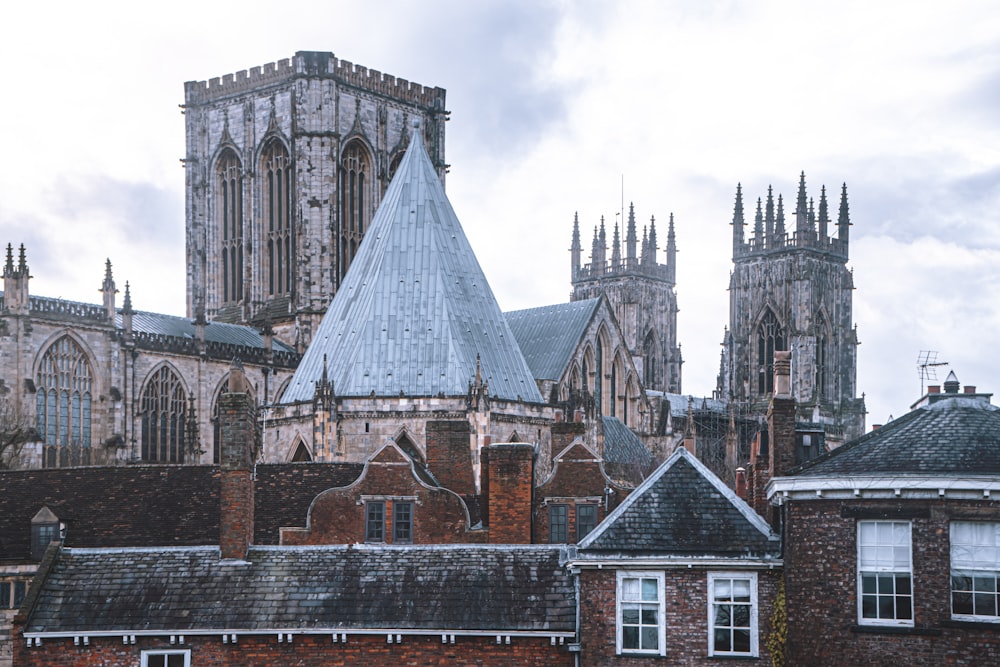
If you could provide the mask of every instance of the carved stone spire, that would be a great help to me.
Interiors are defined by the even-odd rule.
[[[105,315],[109,320],[114,320],[116,313],[115,296],[118,291],[115,285],[112,274],[112,267],[109,257],[106,261],[106,269],[104,278],[100,292],[102,292]]]
[[[571,248],[571,281],[576,279],[581,267],[581,261],[582,249],[579,228],[578,213],[574,213],[573,230]]]
[[[828,204],[825,185],[821,186],[821,195],[818,210],[818,232],[820,240],[825,244],[828,238],[828,227],[829,219]]]
[[[745,224],[741,182],[737,186],[732,224],[733,226],[733,250],[735,256],[744,243],[744,228]]]
[[[774,201],[772,186],[769,185],[765,206],[765,230],[767,238],[767,247],[771,248],[777,245],[775,238],[777,235],[775,228]]]
[[[619,270],[621,265],[621,247],[618,222],[616,221],[613,234],[612,247],[612,253],[611,268],[612,272]]]
[[[650,221],[649,241],[648,248],[649,253],[648,256],[649,266],[655,266],[657,262],[657,252],[658,248],[655,224],[655,217],[651,216]]]
[[[600,254],[599,247],[600,239],[597,226],[595,226],[592,244],[590,270],[591,275],[599,275]]]
[[[634,205],[630,203],[628,220],[626,234],[626,256],[628,268],[634,268],[637,256],[637,233],[634,212]]]
[[[809,219],[805,178],[803,170],[800,175],[800,180],[795,211],[796,223],[796,233],[798,237],[798,243],[802,243],[808,238],[809,224]]]
[[[668,279],[671,283],[675,283],[676,279],[676,254],[677,252],[673,212],[671,212],[669,218],[667,244],[666,248],[667,260],[667,275]]]
[[[762,199],[758,196],[755,218],[753,237],[756,243],[756,247],[763,248],[765,245],[767,238],[764,233],[763,220]]]
[[[14,267],[13,258],[12,244],[8,243],[6,256],[6,260],[4,268],[3,277],[5,278],[9,277],[13,277],[15,271]]]
[[[848,250],[850,221],[846,181],[842,187],[842,192],[839,211],[838,222],[838,236],[841,243],[843,252],[846,256]]]
[[[125,291],[122,312],[122,325],[127,339],[130,339],[133,333],[133,318],[134,312],[131,299],[129,282],[127,280],[125,287]]]
[[[785,224],[785,218],[783,204],[783,196],[779,194],[777,205],[777,212],[775,224],[775,235],[778,246],[783,246],[785,242],[786,231]]]

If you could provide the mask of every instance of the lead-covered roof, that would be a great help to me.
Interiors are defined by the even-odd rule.
[[[416,132],[342,284],[334,297],[282,400],[288,402],[311,400],[326,365],[335,393],[341,396],[399,396],[465,395],[476,373],[478,356],[491,397],[542,403],[533,376],[498,305],[419,136]]]

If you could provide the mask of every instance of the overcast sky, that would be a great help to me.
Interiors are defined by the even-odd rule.
[[[771,185],[789,201],[804,170],[811,197],[848,183],[852,222],[850,255],[855,278],[854,318],[859,335],[858,387],[867,397],[869,426],[903,414],[922,392],[916,362],[920,350],[932,350],[956,373],[962,382],[1000,393],[1000,17],[996,2],[710,2],[510,2],[256,2],[85,3],[60,1],[9,6],[0,29],[4,98],[0,108],[0,134],[6,157],[0,161],[0,241],[27,245],[35,294],[97,303],[105,258],[110,258],[120,290],[128,279],[137,309],[185,314],[182,82],[206,79],[289,57],[299,50],[331,51],[341,58],[426,85],[446,87],[451,119],[447,126],[448,194],[504,310],[563,302],[569,295],[569,246],[573,214],[578,211],[586,247],[601,214],[612,224],[623,202],[634,201],[639,220],[675,218],[678,249],[677,286],[685,393],[710,394],[715,385],[723,327],[727,324],[733,198],[738,181],[751,203]]]

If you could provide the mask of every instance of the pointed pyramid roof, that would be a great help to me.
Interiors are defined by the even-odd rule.
[[[288,402],[311,400],[327,355],[330,380],[338,396],[400,396],[465,395],[476,370],[477,354],[491,395],[504,399],[543,403],[531,372],[506,322],[423,145],[419,131],[414,131],[413,138],[350,267],[281,401]]]

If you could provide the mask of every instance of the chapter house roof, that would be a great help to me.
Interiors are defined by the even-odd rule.
[[[601,298],[594,298],[585,300],[508,312],[504,315],[536,380],[559,380],[599,306]]]
[[[778,538],[765,521],[686,449],[678,448],[663,464],[619,505],[598,527],[578,544],[580,560],[601,560],[609,558],[668,558],[693,559],[714,558],[737,559],[777,559],[779,552]]]
[[[347,545],[323,547],[251,547],[246,561],[221,561],[218,547],[119,549],[62,549],[42,579],[40,591],[27,620],[25,635],[56,635],[119,632],[130,634],[205,632],[269,632],[283,630],[322,632],[375,629],[442,631],[471,630],[487,633],[510,631],[566,634],[575,631],[574,579],[561,563],[562,549],[545,546],[425,546]]]
[[[533,376],[502,313],[424,147],[417,130],[343,282],[334,297],[282,400],[288,402],[311,400],[325,365],[337,396],[399,396],[465,395],[476,372],[477,355],[481,360],[483,378],[488,382],[490,395],[504,399],[543,403]]]

